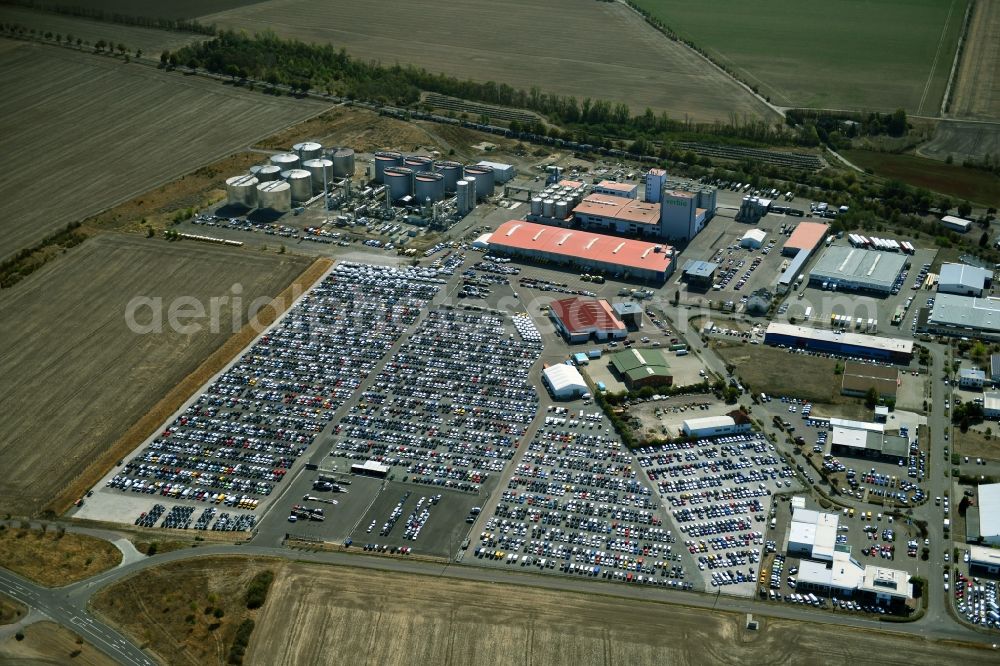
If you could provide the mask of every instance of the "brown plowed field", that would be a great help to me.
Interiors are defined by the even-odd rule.
[[[955,117],[999,121],[1000,117],[1000,0],[977,0],[956,81],[950,115]]]
[[[246,321],[246,309],[257,297],[274,297],[300,274],[309,262],[304,258],[199,244],[114,235],[96,236],[9,290],[0,292],[0,311],[5,312],[4,346],[0,347],[0,376],[3,386],[4,408],[0,413],[0,457],[5,472],[0,477],[0,509],[17,514],[37,512],[77,480],[78,475],[174,387],[234,333],[230,303],[221,306],[219,332],[213,332],[201,319],[202,330],[179,334],[169,325],[168,308],[176,297],[194,297],[208,310],[211,297],[231,295],[234,283],[242,285],[242,316],[236,329]],[[163,333],[137,334],[126,324],[126,305],[137,296],[162,298]],[[136,321],[149,322],[149,309],[139,310]]]
[[[56,230],[228,154],[324,109],[323,103],[266,96],[224,86],[216,81],[164,72],[142,65],[52,46],[3,41],[0,63],[0,154],[8,156],[0,205],[0,260],[37,241]]]
[[[479,81],[501,81],[526,91],[534,86],[546,93],[625,102],[640,113],[645,107],[667,111],[673,118],[706,121],[728,121],[732,113],[739,117],[778,119],[765,105],[690,50],[663,37],[623,4],[573,0],[470,0],[459,4],[422,0],[384,0],[376,9],[369,3],[340,0],[272,0],[200,17],[198,21],[250,32],[274,31],[280,36],[343,47],[352,55],[388,64],[414,64],[438,72]]]

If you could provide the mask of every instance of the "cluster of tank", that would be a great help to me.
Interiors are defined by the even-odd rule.
[[[545,217],[564,220],[570,216],[573,210],[583,198],[584,188],[557,184],[548,185],[541,193],[532,197],[530,204],[530,214],[534,216]]]
[[[314,142],[303,142],[294,145],[291,152],[272,155],[267,164],[250,167],[250,174],[231,177],[226,182],[229,204],[252,209],[259,208],[283,212],[289,211],[293,203],[303,203],[324,191],[324,187],[333,179],[353,178],[355,171],[355,154],[352,148],[335,148],[325,152],[321,144]]]
[[[396,151],[379,151],[374,154],[374,181],[387,186],[391,200],[398,201],[411,197],[419,204],[442,201],[448,195],[464,193],[471,187],[471,195],[465,194],[465,200],[472,199],[466,212],[475,206],[475,201],[485,199],[493,194],[496,180],[492,167],[478,165],[464,167],[460,163],[452,161],[442,161],[435,163],[432,158],[422,155],[405,156]],[[459,208],[464,207],[463,197],[459,196]]]

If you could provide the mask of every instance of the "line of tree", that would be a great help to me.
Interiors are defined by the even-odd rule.
[[[888,135],[894,137],[903,137],[908,129],[906,110],[898,109],[890,114],[874,112],[867,113],[843,111],[832,111],[809,109],[788,109],[786,113],[786,123],[791,127],[797,127],[802,137],[803,144],[814,140],[816,144],[822,143],[835,146],[850,139],[862,136]]]
[[[144,16],[136,16],[76,5],[61,5],[40,0],[0,0],[0,5],[7,5],[24,7],[59,14],[117,24],[207,35],[215,35],[217,31],[214,25],[204,25],[195,20],[176,19]]]

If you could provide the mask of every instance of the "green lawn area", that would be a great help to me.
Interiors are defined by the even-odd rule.
[[[631,0],[668,27],[738,73],[779,106],[889,111],[902,107],[912,114],[938,115],[968,0],[785,0],[701,0]]]
[[[878,176],[898,180],[905,183],[986,206],[1000,207],[1000,178],[989,173],[907,154],[900,155],[859,150],[848,150],[841,153],[850,161],[861,168],[870,169]]]

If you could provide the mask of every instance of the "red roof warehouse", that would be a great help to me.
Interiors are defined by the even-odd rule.
[[[611,339],[621,339],[627,336],[626,324],[619,320],[606,300],[595,300],[575,297],[553,301],[550,305],[550,314],[559,332],[571,343],[585,342],[592,337],[600,341]]]
[[[522,220],[504,222],[491,236],[488,242],[491,250],[520,256],[576,265],[584,270],[597,270],[612,274],[622,272],[636,278],[662,284],[674,270],[673,248],[665,245],[527,222]]]

